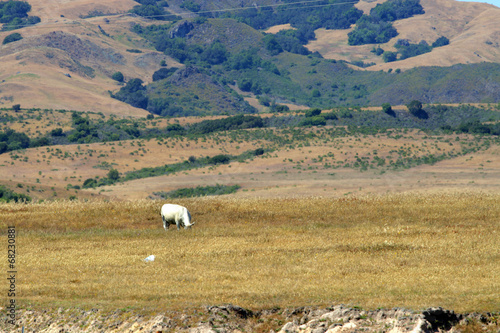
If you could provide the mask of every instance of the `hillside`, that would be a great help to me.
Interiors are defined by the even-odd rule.
[[[1,105],[5,107],[18,103],[27,108],[39,108],[62,109],[85,111],[98,111],[108,114],[118,114],[126,116],[144,116],[148,113],[110,98],[108,90],[115,90],[120,87],[110,77],[113,72],[120,71],[128,78],[139,77],[150,81],[152,73],[159,68],[160,61],[165,60],[170,64],[177,64],[139,41],[129,31],[129,25],[142,20],[122,14],[137,4],[132,1],[120,1],[108,2],[104,5],[89,1],[83,1],[59,3],[58,1],[29,1],[33,8],[31,14],[40,16],[43,22],[36,26],[19,29],[23,39],[14,43],[3,45],[0,50]],[[115,14],[110,16],[80,18],[93,11]],[[126,49],[136,49],[140,47],[142,53],[129,53]],[[12,32],[0,32],[0,40],[4,38]]]
[[[436,49],[429,53],[394,63],[384,63],[382,59],[369,52],[374,45],[354,46],[347,45],[347,35],[349,31],[334,31],[322,29],[317,32],[317,39],[306,46],[312,51],[318,51],[326,58],[350,61],[357,60],[376,63],[376,65],[366,68],[373,71],[384,70],[394,68],[406,69],[423,66],[451,66],[455,64],[462,64],[486,62],[500,62],[500,8],[485,3],[469,2],[462,2],[451,0],[421,0],[425,14],[398,21],[394,25],[400,34],[388,42],[380,45],[381,49],[395,51],[394,45],[398,39],[407,39],[412,43],[418,43],[423,40],[430,44],[443,35],[451,41],[449,45]],[[377,4],[384,1],[360,2],[357,7],[367,12]]]
[[[209,15],[230,16],[231,12],[222,12],[223,8],[252,8],[251,1],[191,2],[200,7],[185,7],[182,1],[169,1],[168,11],[188,19],[188,31],[179,35],[172,35],[192,50],[181,50],[192,55],[200,54],[199,59],[184,59],[176,52],[158,46],[158,36],[141,34],[130,30],[134,25],[147,26],[162,24],[165,34],[171,34],[171,22],[145,19],[126,12],[139,4],[128,0],[99,3],[87,0],[64,2],[31,0],[31,14],[40,17],[42,23],[16,30],[24,38],[0,47],[0,107],[9,107],[16,103],[26,108],[59,109],[100,112],[124,116],[146,116],[148,112],[110,97],[110,93],[117,93],[124,84],[111,79],[114,72],[122,72],[125,82],[137,77],[143,81],[150,99],[168,99],[144,108],[151,112],[169,114],[174,111],[158,109],[158,105],[175,105],[168,95],[178,96],[183,110],[193,110],[192,114],[198,114],[208,107],[215,113],[256,112],[241,100],[242,96],[255,105],[255,97],[278,102],[327,108],[337,105],[378,105],[382,102],[405,103],[410,99],[417,98],[425,102],[457,103],[462,102],[495,102],[500,99],[496,94],[498,67],[489,67],[491,77],[485,80],[470,69],[463,69],[480,86],[473,88],[453,87],[452,91],[426,98],[428,94],[425,88],[414,89],[413,94],[391,95],[393,76],[367,76],[359,72],[404,70],[424,66],[443,66],[445,73],[454,73],[455,69],[448,70],[446,66],[486,62],[500,63],[500,51],[499,8],[487,4],[461,2],[450,0],[420,1],[426,13],[395,21],[394,26],[399,34],[388,42],[378,45],[385,51],[395,51],[394,44],[399,38],[415,44],[423,40],[430,44],[440,36],[448,37],[450,43],[419,56],[384,64],[382,57],[370,52],[375,45],[347,46],[347,34],[353,29],[327,30],[322,28],[315,31],[316,37],[305,46],[311,51],[317,51],[325,58],[348,63],[329,67],[343,74],[335,82],[311,68],[317,60],[310,61],[311,55],[298,57],[286,51],[277,56],[269,49],[271,40],[249,26],[226,18],[196,19],[197,12],[212,11]],[[161,98],[155,86],[149,87],[153,74],[163,67],[181,69],[186,61],[200,69],[227,92],[221,94],[199,94],[196,77],[188,78],[183,87],[166,79],[167,86],[174,88]],[[225,58],[203,62],[201,56],[205,57],[219,50],[210,50],[220,42],[226,53]],[[373,8],[384,1],[361,1],[355,6],[366,14]],[[422,86],[411,75],[397,78],[400,86],[417,87]],[[252,48],[256,52],[250,65],[235,64],[250,55],[242,53]],[[247,78],[251,78],[254,86],[242,91],[231,88],[240,85]],[[345,92],[331,91],[329,86],[342,86]],[[2,40],[12,32],[1,31],[0,36]],[[299,44],[294,44],[297,52],[306,52]],[[327,61],[318,58],[317,63],[328,67]],[[361,68],[359,62],[376,65]],[[450,74],[437,73],[438,76],[454,77]],[[285,43],[297,43],[292,37]],[[347,66],[354,68],[355,72],[346,70]],[[274,0],[263,4],[276,5]],[[450,81],[440,83],[450,87]],[[194,97],[200,98],[193,105]]]

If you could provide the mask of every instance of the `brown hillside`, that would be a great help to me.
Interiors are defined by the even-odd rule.
[[[354,46],[347,45],[347,35],[349,31],[336,31],[320,29],[317,33],[317,39],[309,44],[308,48],[312,51],[318,51],[326,58],[351,61],[358,60],[378,63],[366,69],[371,70],[386,70],[393,68],[407,69],[419,66],[449,66],[459,63],[500,62],[500,8],[485,3],[463,2],[452,0],[420,0],[426,13],[408,19],[397,21],[394,25],[400,34],[387,43],[380,45],[384,50],[395,50],[393,46],[398,39],[409,39],[413,44],[424,40],[431,44],[440,36],[448,37],[451,43],[444,47],[438,48],[427,54],[394,63],[383,63],[382,58],[369,53],[374,45]],[[358,7],[367,12],[382,0],[375,2],[360,2]]]
[[[160,68],[160,60],[165,60],[169,66],[180,66],[178,63],[149,47],[144,41],[129,30],[131,24],[144,21],[124,13],[138,3],[131,1],[113,1],[102,4],[91,1],[74,1],[70,2],[33,0],[30,14],[39,16],[43,21],[38,25],[17,30],[23,36],[22,40],[4,45],[0,49],[0,106],[7,107],[18,103],[24,108],[32,108],[65,109],[83,111],[93,111],[126,116],[145,116],[147,112],[110,98],[108,91],[117,91],[121,86],[109,77],[118,70],[123,73],[126,79],[139,78],[146,82],[150,82],[153,73]],[[85,18],[90,12],[110,13],[115,15]],[[12,32],[0,32],[0,40]],[[140,49],[142,53],[126,52],[130,49]]]

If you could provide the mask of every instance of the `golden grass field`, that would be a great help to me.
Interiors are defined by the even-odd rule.
[[[440,306],[457,311],[500,311],[500,194],[457,193],[453,194],[407,194],[376,196],[353,196],[339,199],[318,197],[261,199],[257,198],[237,199],[229,197],[186,199],[175,201],[188,207],[196,224],[191,230],[163,230],[159,213],[162,201],[58,201],[30,204],[1,204],[0,209],[0,230],[5,237],[7,226],[15,225],[17,234],[19,303],[24,307],[40,308],[71,307],[113,309],[124,308],[148,311],[191,309],[206,305],[230,303],[253,309],[310,305],[319,306],[343,303],[368,309],[398,307],[420,309],[431,306]],[[153,253],[156,261],[147,263],[142,260]],[[1,270],[8,270],[4,259]]]

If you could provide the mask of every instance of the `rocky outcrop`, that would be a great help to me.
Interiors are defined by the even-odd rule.
[[[184,332],[189,333],[230,333],[253,332],[278,333],[351,333],[358,332],[377,333],[381,332],[394,333],[412,333],[455,332],[460,331],[471,324],[476,332],[496,332],[500,330],[499,314],[458,314],[440,307],[430,308],[423,311],[415,311],[398,308],[390,309],[366,310],[338,305],[329,308],[319,309],[308,307],[254,311],[230,304],[219,306],[209,306],[195,311],[175,312],[171,311],[147,316],[129,311],[118,310],[110,313],[99,310],[60,309],[40,311],[21,310],[17,313],[16,326],[9,324],[4,311],[0,311],[0,331],[21,332],[24,326],[24,332],[54,333],[59,332],[85,332],[89,333],[108,332],[119,333],[123,332],[132,333]]]
[[[188,21],[181,21],[181,22],[175,25],[170,31],[169,36],[171,39],[176,38],[183,38],[187,36],[194,28],[194,24]]]
[[[279,333],[347,333],[361,330],[365,331],[374,332],[404,333],[408,332],[415,333],[427,333],[439,331],[447,331],[466,317],[464,315],[456,314],[452,311],[439,308],[431,308],[419,313],[409,310],[401,309],[365,311],[361,309],[347,307],[340,305],[327,310],[306,313],[298,320],[292,321],[285,324]]]

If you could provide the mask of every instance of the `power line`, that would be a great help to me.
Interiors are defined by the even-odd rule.
[[[201,14],[214,13],[232,12],[242,10],[255,9],[282,7],[280,6],[286,7],[294,5],[309,4],[321,2],[325,0],[308,0],[306,1],[300,1],[288,3],[275,4],[267,5],[257,5],[253,6],[228,8],[195,12],[188,12],[174,13],[162,15],[146,16],[140,16],[141,18],[150,19],[156,19],[162,17],[184,16],[196,14],[195,15]],[[84,19],[73,20],[74,23],[45,23],[41,22],[34,25],[32,24],[18,25],[12,30],[28,27],[45,26],[43,27],[57,26],[78,25],[85,21]],[[303,7],[296,7],[286,8],[286,10],[310,8],[317,8],[331,6],[337,6],[342,5],[355,4],[359,2],[359,0],[354,1],[349,1],[338,3],[320,4]],[[131,14],[133,13],[121,13],[113,15],[122,15]],[[8,26],[8,23],[4,23],[3,27],[4,26]]]
[[[200,14],[213,13],[230,12],[242,10],[253,9],[259,9],[273,7],[287,6],[305,4],[321,2],[324,2],[324,0],[310,0],[308,1],[301,1],[289,3],[275,4],[267,5],[263,5],[257,6],[259,5],[252,6],[233,8],[227,8],[215,10],[210,10],[194,12],[183,12],[175,14],[160,15],[154,16],[144,16],[144,18],[150,18],[165,17],[179,15],[179,16],[186,15]],[[320,4],[311,6],[303,7],[298,7],[286,8],[289,9],[295,9],[314,8],[340,5],[353,4],[360,2],[358,1],[345,1],[347,2],[336,3]]]

